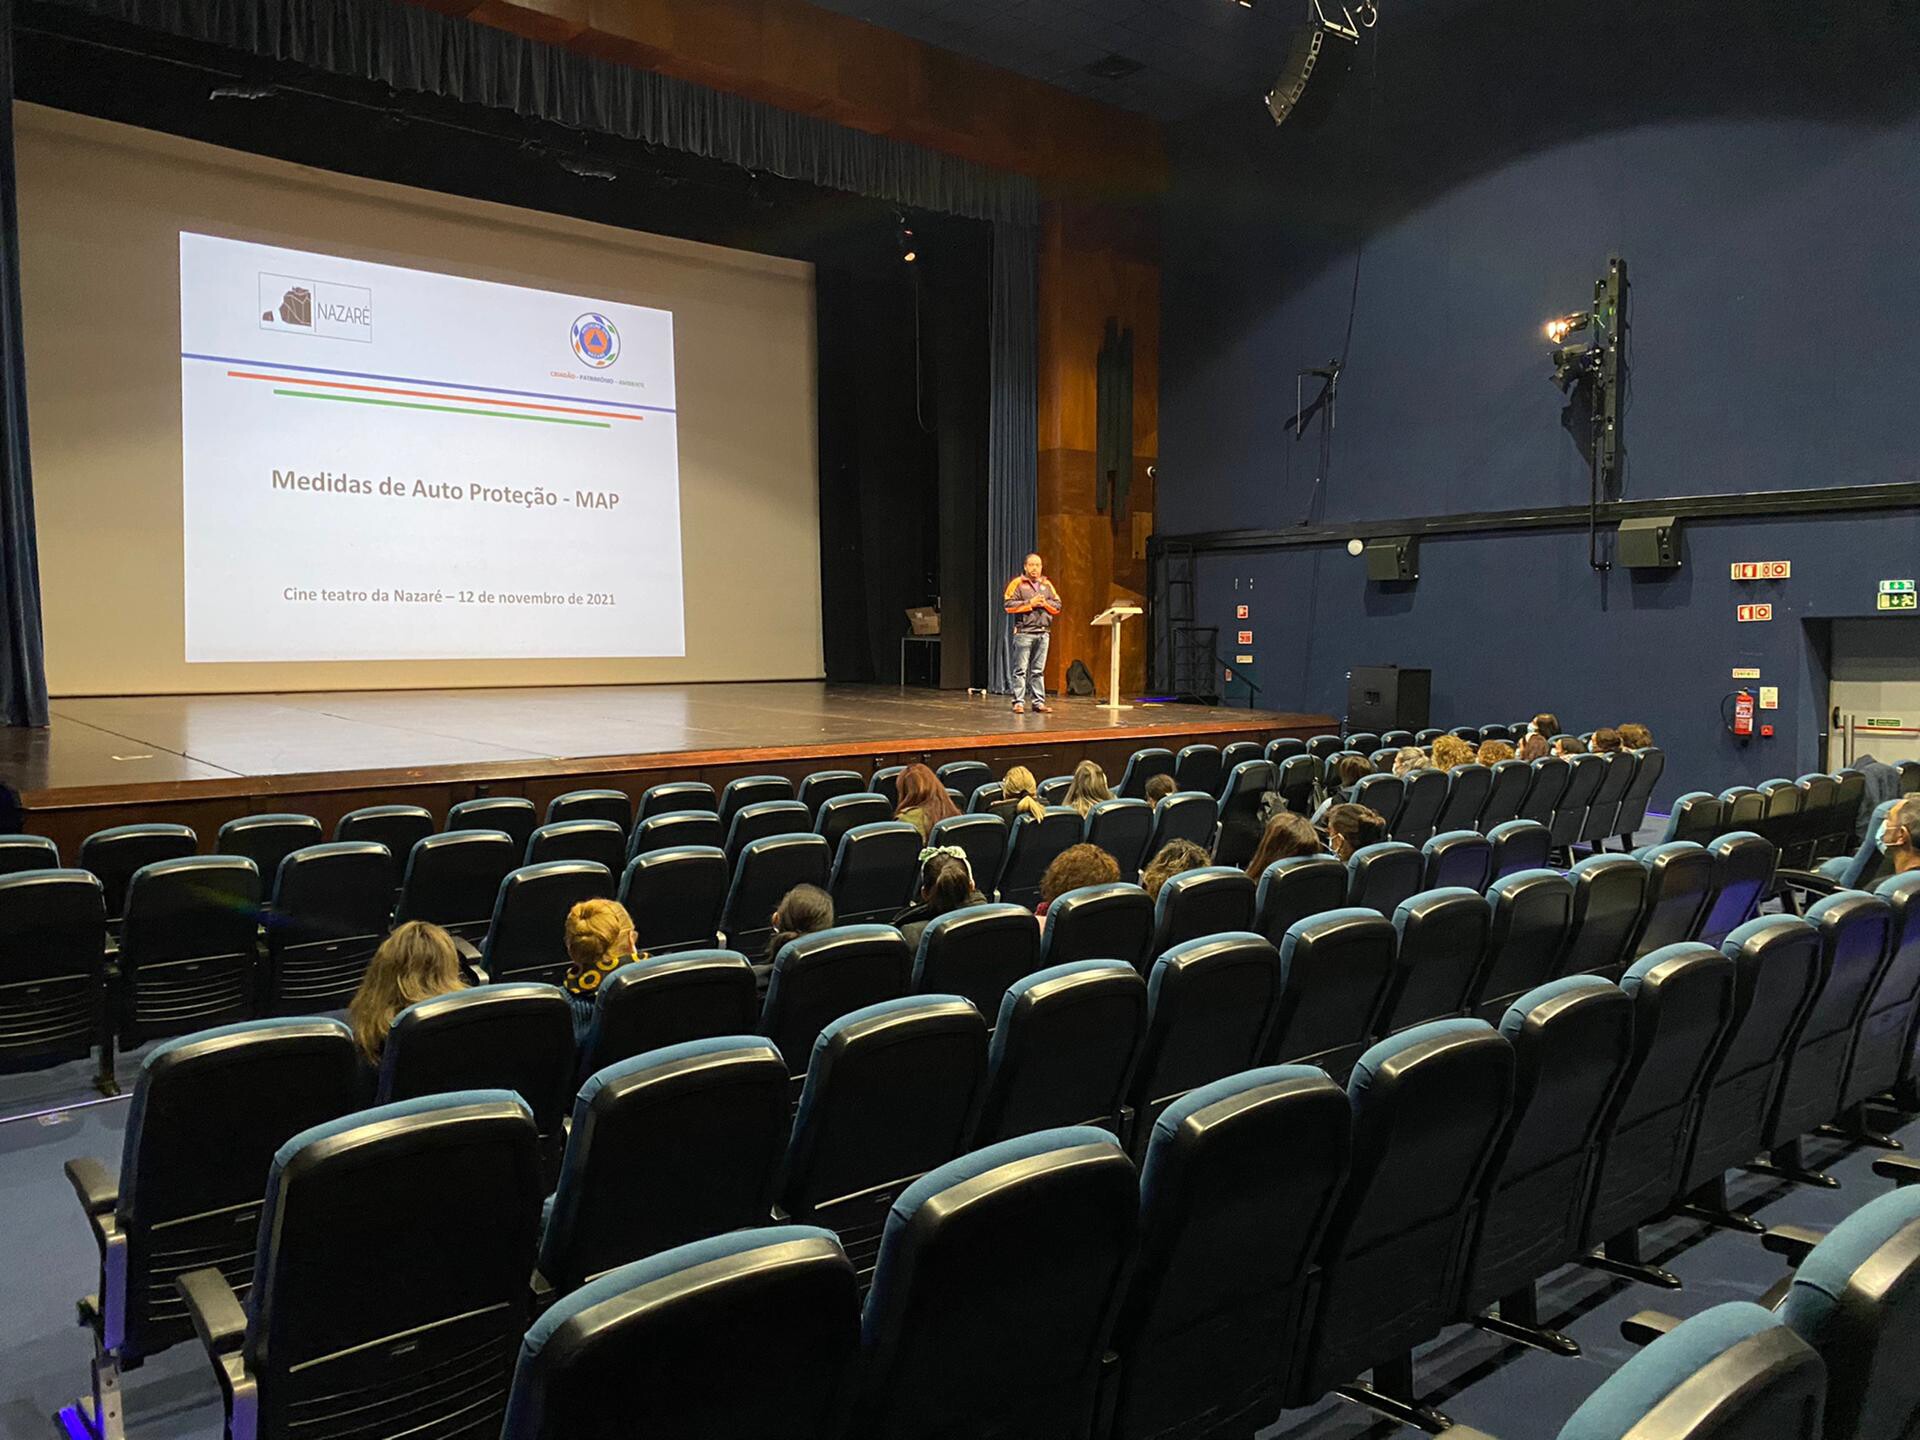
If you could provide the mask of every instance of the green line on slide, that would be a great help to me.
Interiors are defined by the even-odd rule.
[[[366,397],[301,391],[277,388],[271,393],[281,396],[448,413],[459,415],[482,416],[594,428],[611,429],[609,422],[441,405]]]

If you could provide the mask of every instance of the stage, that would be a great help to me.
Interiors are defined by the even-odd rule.
[[[798,778],[813,770],[980,758],[997,771],[1019,762],[1043,779],[1093,757],[1117,780],[1127,755],[1139,747],[1323,733],[1335,725],[1329,716],[1200,706],[1142,705],[1115,714],[1088,699],[1063,699],[1047,714],[1013,715],[1006,699],[924,689],[771,682],[513,689],[331,692],[208,696],[136,696],[57,699],[47,730],[0,730],[0,774],[22,795],[27,830],[55,838],[69,864],[85,834],[110,825],[163,819],[192,825],[208,847],[221,822],[248,813],[291,811],[316,815],[329,828],[347,810],[371,804],[412,802],[443,816],[452,803],[479,795],[524,795],[540,806],[566,790],[610,786],[637,795],[652,783],[701,778],[718,786],[739,775],[767,772]]]

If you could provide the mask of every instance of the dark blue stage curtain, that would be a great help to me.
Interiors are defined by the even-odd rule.
[[[1004,222],[995,225],[990,307],[990,402],[988,453],[988,595],[995,606],[1007,580],[1019,572],[1025,556],[1034,549],[1037,523],[1037,473],[1036,228],[1028,224]],[[994,617],[988,679],[995,693],[1012,693],[1009,629],[1004,620]]]
[[[19,242],[12,112],[12,0],[0,0],[0,720],[9,725],[47,725],[48,706],[27,427],[25,356],[19,272]]]
[[[1031,179],[673,78],[591,58],[395,0],[57,0],[67,8],[318,70],[677,149],[841,191],[972,218],[1031,223],[1038,217],[1037,188]]]

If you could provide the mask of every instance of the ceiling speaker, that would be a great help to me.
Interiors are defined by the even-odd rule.
[[[1331,18],[1319,0],[1311,0],[1308,23],[1294,35],[1282,73],[1264,100],[1276,126],[1295,116],[1296,126],[1315,124],[1328,113],[1353,66],[1358,49],[1359,29],[1345,8],[1337,8]]]

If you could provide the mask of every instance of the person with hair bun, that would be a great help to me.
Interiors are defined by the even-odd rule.
[[[576,1039],[583,1038],[592,1018],[598,988],[617,968],[638,958],[636,929],[628,911],[617,900],[594,898],[574,904],[564,921],[564,941],[570,964],[563,983],[573,1007]]]
[[[969,861],[964,850],[957,846],[942,846],[922,850],[920,858],[920,872],[915,901],[896,917],[894,923],[913,950],[917,950],[922,935],[931,921],[952,911],[987,902],[976,886]]]

